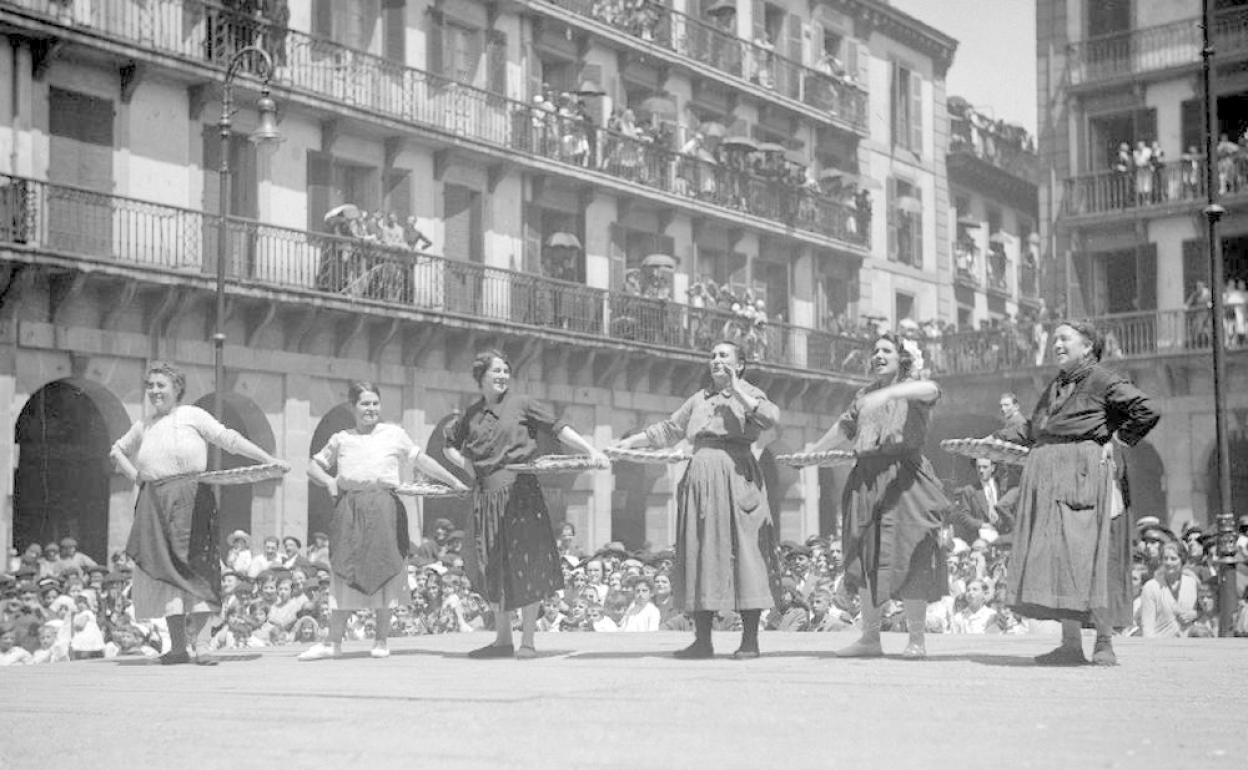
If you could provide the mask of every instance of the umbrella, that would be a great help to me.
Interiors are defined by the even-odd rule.
[[[701,124],[699,129],[705,137],[717,137],[721,138],[725,135],[726,130],[722,123],[712,121]]]
[[[970,103],[963,97],[955,95],[947,98],[947,111],[954,112],[960,114],[971,108]]]
[[[549,237],[547,241],[547,246],[552,247],[564,247],[568,248],[581,249],[582,245],[578,237],[571,233],[565,232],[556,232]]]
[[[664,117],[674,119],[677,114],[676,106],[674,101],[668,97],[662,96],[652,96],[642,101],[638,107],[638,109],[659,117]]]
[[[732,150],[743,150],[749,152],[753,152],[759,149],[758,144],[748,137],[740,136],[727,137],[722,142],[722,146],[727,149]]]
[[[643,267],[651,267],[674,270],[676,267],[676,262],[673,257],[663,254],[656,253],[646,256],[641,263]]]
[[[580,84],[578,89],[571,92],[574,95],[581,97],[598,97],[605,96],[606,92],[596,83],[590,80],[585,80]]]
[[[792,163],[800,165],[806,165],[808,158],[800,149],[790,149],[785,152],[785,159]]]
[[[339,217],[351,220],[356,219],[362,216],[360,210],[356,205],[347,203],[338,206],[327,212],[324,216],[323,220],[326,224]]]
[[[718,0],[703,12],[709,16],[719,16],[736,12],[736,0]]]
[[[703,148],[699,148],[696,153],[695,157],[700,161],[708,163],[715,163],[715,157],[711,152]]]
[[[763,143],[758,146],[758,151],[765,153],[783,153],[786,151],[783,145],[776,143]]]
[[[990,243],[998,245],[1005,245],[1007,241],[1005,234],[999,231],[992,234],[989,239]]]
[[[970,215],[963,215],[958,217],[957,224],[965,227],[976,228],[983,226],[981,222]]]
[[[914,214],[922,214],[922,204],[919,199],[912,196],[900,196],[897,200],[897,209],[905,213]]]
[[[841,170],[836,168],[823,168],[819,174],[819,179],[822,181],[841,178],[846,173]]]

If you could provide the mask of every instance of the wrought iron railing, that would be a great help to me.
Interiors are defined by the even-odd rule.
[[[857,339],[780,323],[756,324],[735,315],[666,300],[631,295],[362,240],[276,226],[232,217],[226,227],[231,259],[226,272],[231,285],[274,288],[344,298],[353,302],[447,314],[517,326],[517,331],[535,328],[587,338],[617,341],[676,352],[705,351],[719,338],[738,339],[756,361],[781,367],[813,369],[830,373],[862,374],[850,353],[861,344]],[[198,211],[14,176],[0,175],[0,242],[66,256],[215,277],[215,253],[221,218]]]
[[[870,227],[858,227],[852,206],[798,186],[710,163],[704,174],[718,180],[716,195],[699,194],[677,175],[678,167],[705,166],[704,162],[641,139],[563,119],[529,104],[290,29],[275,27],[261,20],[199,0],[148,0],[66,4],[56,0],[0,0],[0,6],[18,6],[62,24],[73,24],[110,37],[211,66],[223,66],[237,49],[260,37],[273,56],[276,69],[274,80],[290,88],[449,135],[464,137],[539,159],[591,170],[646,187],[682,195],[731,212],[749,214],[789,227],[838,239],[854,245],[866,245]]]
[[[1071,217],[1204,201],[1206,197],[1205,160],[1201,157],[1167,163],[1163,166],[1088,174],[1064,180],[1063,213]],[[1222,195],[1232,195],[1248,191],[1248,159],[1237,154],[1217,160],[1216,177]]]
[[[767,47],[738,37],[732,32],[654,2],[641,3],[606,0],[533,0],[532,4],[538,6],[546,3],[607,25],[730,76],[751,82],[781,97],[802,103],[826,114],[828,118],[863,133],[868,130],[868,96],[864,86],[846,77],[836,77],[805,66]]]
[[[1080,40],[1070,45],[1070,83],[1075,86],[1084,85],[1200,63],[1202,36],[1199,18],[1193,17],[1175,22]],[[1217,13],[1211,33],[1219,54],[1248,52],[1248,9],[1241,8]]]

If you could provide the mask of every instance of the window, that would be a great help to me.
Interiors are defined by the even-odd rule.
[[[1094,37],[1128,31],[1131,27],[1131,0],[1097,0],[1086,4],[1088,9],[1088,37]]]
[[[1138,141],[1150,143],[1157,138],[1157,122],[1156,109],[1150,108],[1093,117],[1088,120],[1089,164],[1085,170],[1095,172],[1112,169],[1117,159],[1119,146],[1124,143],[1133,149]]]
[[[922,247],[923,239],[922,216],[923,208],[920,188],[904,180],[889,178],[888,183],[888,232],[889,238],[888,259],[916,267],[922,267]]]
[[[430,12],[427,41],[428,71],[460,83],[474,84],[484,49],[483,34],[481,30],[449,18],[441,12]]]
[[[905,319],[914,319],[914,295],[903,292],[895,292],[895,317],[894,324]]]
[[[891,89],[892,144],[920,155],[922,147],[922,91],[920,77],[909,68],[894,61],[893,67]]]

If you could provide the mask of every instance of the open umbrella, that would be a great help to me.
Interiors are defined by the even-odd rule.
[[[651,254],[644,258],[642,262],[642,267],[654,267],[654,268],[675,270],[676,266],[676,262],[673,257],[663,254]]]
[[[638,109],[656,116],[663,118],[675,119],[677,112],[676,104],[671,98],[663,96],[653,96],[645,99],[638,105]]]
[[[556,232],[547,238],[547,246],[552,247],[564,247],[568,248],[581,249],[582,245],[577,236],[571,233],[565,232]]]
[[[922,214],[922,203],[918,198],[911,196],[900,196],[897,200],[897,209],[905,213],[912,214]]]
[[[991,234],[989,241],[992,244],[1005,246],[1008,239],[1003,232],[998,231]]]
[[[957,222],[958,225],[970,228],[977,228],[982,226],[981,222],[970,215],[963,215],[958,217]]]
[[[342,218],[350,220],[356,219],[361,216],[361,211],[356,205],[347,203],[338,206],[328,211],[324,216],[323,221],[328,223],[335,219]]]
[[[825,168],[820,171],[819,176],[820,181],[825,181],[842,178],[845,174],[841,169],[835,168]]]
[[[753,140],[744,136],[734,136],[725,138],[722,142],[722,146],[726,149],[733,150],[743,150],[749,152],[753,152],[758,150],[758,144]]]
[[[758,145],[757,151],[765,153],[783,153],[786,151],[784,146],[778,143],[765,143]]]
[[[705,10],[705,14],[709,16],[719,16],[736,12],[736,0],[718,0]]]
[[[698,129],[705,137],[716,137],[721,138],[725,136],[726,130],[722,123],[710,121],[700,125]]]
[[[598,97],[605,96],[606,92],[596,83],[590,80],[586,80],[581,82],[577,90],[570,92],[574,95],[580,97]]]

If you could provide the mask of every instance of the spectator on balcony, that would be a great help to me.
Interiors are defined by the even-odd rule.
[[[1143,140],[1138,140],[1132,155],[1132,164],[1134,171],[1135,201],[1137,205],[1142,205],[1151,201],[1153,186],[1152,152],[1148,144]]]
[[[1152,203],[1160,203],[1172,197],[1171,191],[1167,189],[1167,181],[1164,174],[1165,164],[1165,156],[1159,141],[1154,140],[1150,147],[1150,163],[1152,178]]]
[[[382,218],[380,226],[380,242],[387,247],[403,248],[406,244],[404,228],[395,213],[389,212]]]
[[[873,207],[871,193],[863,186],[854,196],[854,221],[856,225],[856,236],[865,243],[869,242]]]
[[[622,176],[629,179],[636,179],[640,177],[642,158],[642,133],[637,126],[634,112],[630,109],[624,109],[619,116],[616,131],[618,137],[615,149],[616,153],[615,161]]]
[[[409,216],[407,219],[403,229],[403,241],[410,248],[417,251],[422,251],[432,247],[432,241],[421,231],[417,225],[417,221],[415,216]]]
[[[1208,286],[1204,281],[1198,280],[1193,291],[1187,298],[1185,303],[1188,310],[1188,346],[1202,348],[1210,345],[1211,333],[1211,323],[1209,315],[1209,310],[1212,300],[1212,294]]]
[[[1224,294],[1224,315],[1225,341],[1228,346],[1235,347],[1243,345],[1248,335],[1248,295],[1245,291],[1245,284],[1241,279],[1228,280]]]
[[[1231,140],[1227,134],[1223,133],[1216,147],[1218,173],[1219,177],[1219,189],[1221,194],[1237,191],[1241,183],[1236,167],[1240,149],[1240,145]]]

